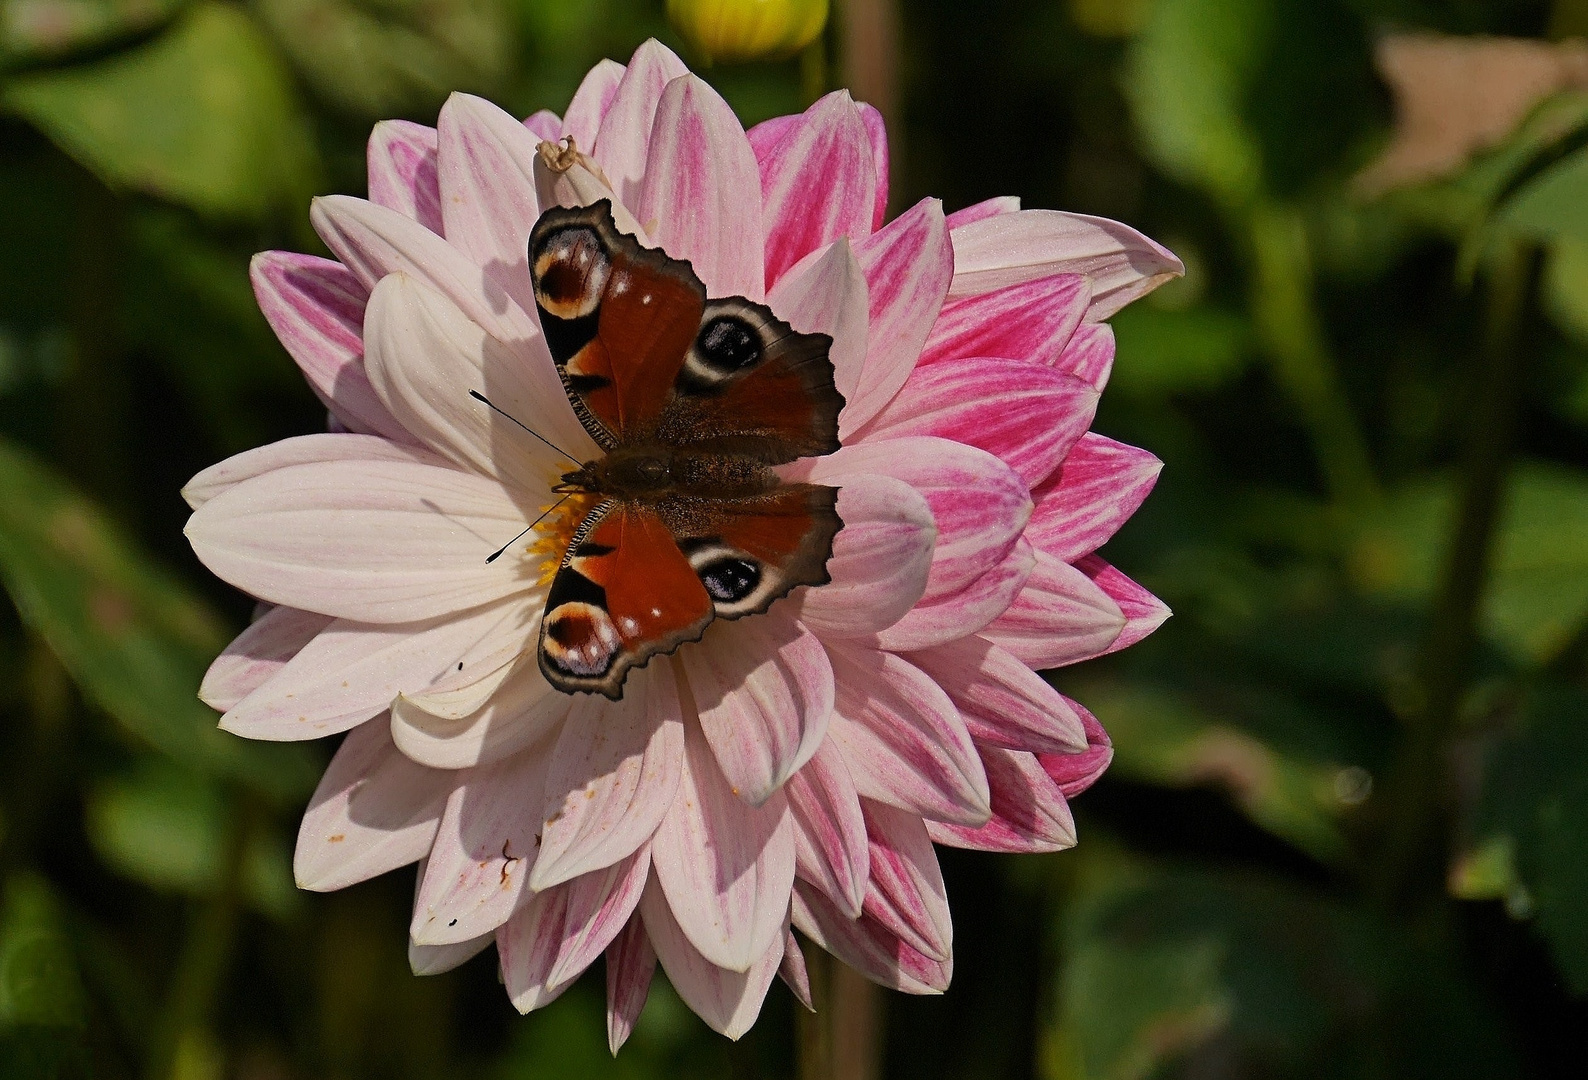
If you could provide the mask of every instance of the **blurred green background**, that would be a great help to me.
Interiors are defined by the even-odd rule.
[[[673,33],[657,0],[0,0],[0,579],[0,1076],[268,1079],[389,1077],[794,1077],[795,1006],[781,985],[742,1044],[712,1036],[659,981],[633,1039],[616,1063],[605,1052],[600,969],[544,1012],[518,1018],[498,987],[491,953],[441,977],[410,976],[404,946],[412,879],[400,873],[328,897],[295,893],[288,864],[297,818],[330,748],[248,744],[221,734],[193,694],[206,663],[247,620],[250,604],[205,575],[183,543],[180,486],[197,469],[257,443],[324,428],[324,415],[253,305],[246,260],[264,247],[321,250],[306,221],[311,194],[363,191],[363,140],[378,117],[431,121],[448,90],[481,92],[519,113],[563,105],[590,64],[657,34],[699,66],[749,122],[796,109],[845,77],[892,114],[895,207],[933,193],[953,209],[996,194],[1124,219],[1174,247],[1189,274],[1118,317],[1119,361],[1096,427],[1164,458],[1160,488],[1105,554],[1172,604],[1178,616],[1139,648],[1053,677],[1109,726],[1118,754],[1109,776],[1077,802],[1081,847],[1052,857],[943,853],[956,927],[955,985],[941,999],[886,998],[882,1075],[891,1078],[1486,1078],[1583,1076],[1588,1060],[1588,50],[1588,0],[912,0],[851,0],[802,57],[711,67]]]

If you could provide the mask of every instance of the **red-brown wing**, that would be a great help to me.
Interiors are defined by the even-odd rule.
[[[617,701],[629,670],[687,641],[698,640],[714,616],[712,599],[665,523],[654,510],[638,504],[610,502],[596,508],[579,529],[549,591],[538,647],[539,667],[554,687],[565,692],[598,692]]]

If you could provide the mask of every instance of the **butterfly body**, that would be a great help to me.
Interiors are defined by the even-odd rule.
[[[840,527],[834,487],[781,482],[774,466],[838,449],[837,417],[844,400],[835,388],[827,336],[796,333],[765,307],[741,297],[710,300],[692,268],[617,231],[607,202],[588,207],[550,209],[537,221],[528,246],[541,327],[573,408],[604,454],[563,475],[556,491],[593,496],[597,501],[575,532],[549,589],[538,649],[539,666],[553,686],[565,692],[597,692],[617,700],[628,671],[703,635],[710,622],[760,613],[796,587],[826,584],[833,539]]]

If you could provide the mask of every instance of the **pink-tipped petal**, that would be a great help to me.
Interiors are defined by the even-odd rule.
[[[654,241],[673,258],[689,260],[711,297],[742,296],[759,301],[765,294],[760,177],[753,152],[732,109],[707,83],[690,74],[669,83],[658,104],[636,216]]]
[[[691,718],[686,726],[684,771],[677,793],[652,842],[655,875],[682,932],[709,963],[736,972],[750,971],[780,939],[795,869],[793,829],[785,798],[779,791],[759,807],[751,807],[735,793],[717,765],[699,723]],[[660,943],[657,947],[671,976],[672,968]]]
[[[1075,568],[1084,574],[1118,605],[1126,620],[1124,627],[1105,652],[1114,652],[1134,644],[1150,635],[1170,617],[1171,611],[1162,601],[1102,559],[1093,555],[1075,561]]]
[[[890,154],[884,118],[879,110],[867,103],[859,103],[858,108],[871,145],[874,174],[877,180],[870,232],[881,230],[885,221],[889,195],[890,167]]]
[[[906,657],[943,687],[957,706],[969,732],[978,742],[1012,749],[1059,753],[1077,752],[1086,746],[1086,734],[1079,716],[1064,697],[1013,654],[980,636],[971,636],[927,650],[911,653]]]
[[[820,892],[803,882],[797,882],[792,905],[792,923],[812,941],[880,985],[914,995],[942,994],[947,988],[952,975],[952,961],[937,961],[907,946],[868,916],[853,920],[842,914]]]
[[[867,282],[847,238],[841,238],[819,255],[808,259],[783,276],[769,291],[767,305],[798,332],[827,334],[833,339],[828,355],[833,365],[836,389],[848,399],[858,384],[865,359],[869,330],[869,306]]]
[[[816,1012],[812,994],[808,967],[797,939],[790,928],[785,928],[783,956],[777,973],[799,1002],[809,1011]]]
[[[982,631],[983,636],[1006,649],[1037,671],[1067,665],[1107,653],[1127,624],[1119,605],[1081,570],[1039,551],[1033,571],[1007,610]]]
[[[529,747],[563,723],[574,702],[569,696],[554,691],[541,673],[533,655],[526,650],[478,709],[463,716],[437,715],[435,695],[399,696],[392,704],[392,734],[400,749],[413,760],[435,768],[462,769],[501,760]],[[525,636],[526,643],[534,638],[533,634]]]
[[[978,357],[1002,357],[1044,364],[1054,364],[1080,325],[1091,300],[1088,280],[1078,275],[1056,275],[946,302],[922,352],[922,365]]]
[[[845,90],[832,92],[813,104],[769,154],[758,154],[765,223],[765,279],[768,289],[806,255],[844,236],[858,243],[872,233],[877,181],[870,140],[860,111]]]
[[[1103,773],[1111,762],[1113,754],[1110,739],[1102,726],[1090,712],[1075,702],[1070,703],[1081,718],[1086,731],[1088,744],[1087,749],[1079,753],[1038,755],[1038,762],[1066,798],[1073,798],[1091,786]]]
[[[784,788],[795,827],[796,874],[825,892],[849,917],[858,917],[866,893],[870,859],[865,822],[853,781],[836,742],[827,740],[805,768],[791,778]]]
[[[1110,377],[1115,357],[1116,343],[1113,328],[1105,323],[1087,323],[1079,327],[1061,353],[1051,364],[1055,369],[1071,375],[1091,385],[1101,393]]]
[[[435,129],[404,120],[383,120],[374,126],[367,144],[368,193],[371,202],[399,212],[438,234],[443,232],[440,188],[437,170],[437,133]]]
[[[783,926],[787,918],[787,897],[771,943],[740,971],[727,969],[710,961],[695,948],[692,938],[676,919],[676,908],[672,908],[656,874],[646,888],[640,907],[646,931],[670,982],[686,1004],[717,1032],[737,1041],[753,1024],[784,956]]]
[[[1049,210],[1024,210],[982,219],[954,230],[955,272],[950,295],[957,297],[983,293],[1055,274],[1082,274],[1091,281],[1092,305],[1086,316],[1089,321],[1103,321],[1132,301],[1185,272],[1183,264],[1170,251],[1126,225],[1106,219]]]
[[[553,752],[545,789],[540,859],[530,884],[542,890],[626,858],[649,840],[675,801],[681,782],[684,737],[678,688],[670,664],[658,660],[629,674],[622,701],[614,702],[595,694],[577,695]]]
[[[231,642],[209,667],[199,689],[199,698],[213,708],[224,712],[231,709],[280,671],[282,667],[333,621],[330,617],[286,607],[274,607],[261,616]]]
[[[1024,536],[1039,549],[1068,563],[1091,553],[1104,544],[1137,509],[1154,486],[1163,464],[1152,454],[1090,432],[1076,442],[1058,470],[1033,491],[1035,509]]]
[[[973,223],[1004,214],[1013,213],[1021,209],[1021,199],[1017,196],[997,196],[968,206],[947,215],[946,220],[951,231],[957,230]]]
[[[559,133],[542,137],[554,141],[563,136],[572,137],[577,148],[586,153],[593,149],[602,120],[611,106],[626,71],[625,66],[610,59],[603,59],[588,72],[575,92],[564,115]]]
[[[908,377],[937,318],[953,274],[955,256],[939,201],[926,199],[856,246],[855,253],[869,284],[870,330],[861,378],[840,417],[841,437],[858,430],[891,400]]]
[[[557,141],[563,136],[563,119],[550,109],[540,109],[523,120],[523,126],[538,141]]]
[[[635,52],[618,83],[597,131],[592,156],[608,180],[619,202],[631,207],[638,206],[658,107],[664,91],[673,80],[688,75],[688,69],[678,57],[652,38],[642,44]]]
[[[678,654],[698,710],[702,730],[728,783],[745,802],[758,807],[815,753],[825,734],[834,699],[833,674],[820,640],[780,605],[759,618],[713,624],[699,644]]]
[[[459,775],[460,783],[447,802],[416,903],[409,936],[419,944],[450,944],[468,940],[499,928],[530,895],[525,882],[537,855],[541,799],[547,755],[542,747]]]
[[[307,255],[269,250],[254,257],[250,269],[252,286],[261,311],[313,390],[336,419],[352,431],[376,434],[405,443],[413,439],[377,398],[364,371],[362,325],[369,289],[339,263]]]
[[[313,434],[288,438],[237,454],[198,473],[183,488],[182,495],[191,508],[196,510],[206,502],[239,483],[279,468],[310,463],[349,461],[397,461],[444,464],[442,459],[408,443],[399,443],[377,436],[341,432]]]
[[[973,825],[984,823],[991,811],[985,773],[968,731],[948,695],[924,673],[896,655],[850,644],[827,642],[838,690],[830,733],[844,757],[859,795],[934,819]]]
[[[875,636],[876,643],[882,648],[902,652],[926,649],[979,632],[1007,612],[1023,591],[1037,564],[1037,557],[1033,548],[1023,540],[1018,540],[998,565],[990,569],[960,591],[947,595],[932,595],[930,588],[927,598],[902,619]]]
[[[1009,853],[1046,853],[1073,847],[1076,842],[1075,824],[1063,792],[1033,754],[982,745],[981,750],[991,786],[993,815],[987,824],[977,829],[933,823],[926,825],[933,841],[949,846]]]
[[[337,890],[423,858],[430,849],[446,802],[458,781],[455,775],[418,766],[403,756],[392,743],[386,724],[377,719],[351,731],[338,749],[310,801],[300,825],[294,857],[294,876],[299,888],[320,892]]]
[[[927,828],[921,816],[867,800],[863,804],[870,842],[870,882],[862,912],[910,947],[934,960],[945,961],[952,956],[952,926],[946,889]]]
[[[615,1056],[631,1034],[645,1004],[656,965],[656,956],[640,916],[637,911],[605,952],[607,1000],[607,1029],[610,1052]]]

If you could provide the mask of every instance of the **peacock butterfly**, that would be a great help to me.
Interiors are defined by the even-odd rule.
[[[826,584],[834,537],[842,526],[833,487],[781,482],[772,467],[838,450],[838,415],[845,402],[835,385],[828,335],[797,333],[765,306],[741,297],[710,298],[690,263],[644,247],[616,227],[609,200],[588,206],[547,209],[534,226],[527,245],[535,300],[546,342],[576,414],[605,455],[563,475],[555,491],[598,499],[576,529],[550,585],[538,643],[539,665],[551,685],[564,692],[595,692],[620,700],[627,672],[702,636],[711,621],[761,613],[796,587]]]

